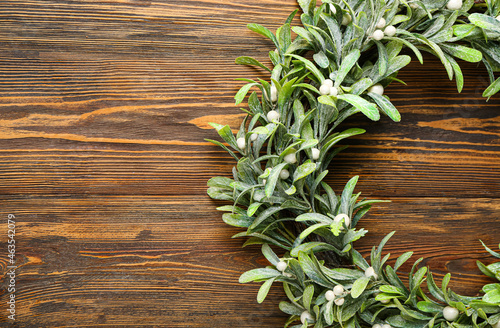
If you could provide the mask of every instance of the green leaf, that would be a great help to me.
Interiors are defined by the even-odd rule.
[[[351,202],[351,197],[355,187],[359,178],[359,176],[353,176],[355,177],[351,178],[345,186],[343,192],[342,192],[340,209],[339,210],[339,214],[345,214],[349,216],[350,217],[352,213],[351,212],[350,206]]]
[[[318,96],[318,101],[322,104],[336,108],[336,103],[333,96],[324,95],[319,97]]]
[[[306,14],[310,14],[310,12],[312,5],[312,3],[313,1],[315,6],[315,1],[309,0],[297,0],[297,2],[301,8],[304,13]]]
[[[362,228],[362,229],[359,230],[349,229],[345,235],[344,234],[343,243],[345,245],[347,245],[356,241],[365,236],[368,231]]]
[[[369,78],[363,78],[351,86],[351,94],[358,95],[362,94],[365,91],[371,86],[373,85],[373,81]]]
[[[417,308],[423,312],[430,313],[438,313],[442,312],[443,308],[443,307],[435,303],[426,301],[421,301],[417,303]]]
[[[285,193],[288,195],[292,195],[296,193],[297,189],[295,186],[295,185],[292,184],[289,188],[285,190]]]
[[[293,304],[283,301],[279,303],[279,307],[281,311],[287,314],[292,315],[300,316],[303,312],[305,310]]]
[[[228,189],[232,189],[233,188],[229,185],[234,182],[234,180],[224,177],[214,177],[207,181],[207,186],[211,187],[224,188]]]
[[[401,116],[399,112],[389,99],[383,96],[376,93],[371,92],[367,94],[370,97],[374,100],[383,112],[393,120],[393,121],[398,122],[401,120]]]
[[[236,149],[239,149],[237,145],[236,139],[233,134],[229,125],[225,125],[225,126],[219,124],[213,123],[209,123],[209,126],[210,125],[216,129],[221,138],[225,141],[232,147]]]
[[[330,217],[317,213],[306,213],[296,217],[295,221],[300,222],[308,221],[312,221],[319,222],[327,224],[331,224],[333,221]]]
[[[357,265],[358,267],[364,271],[369,267],[369,265],[359,252],[354,249],[352,251],[353,264]]]
[[[242,227],[246,228],[250,226],[253,222],[253,218],[246,216],[245,216],[238,214],[226,213],[221,216],[223,220],[226,224],[237,227]]]
[[[451,278],[451,274],[449,273],[448,273],[443,277],[442,284],[442,290],[445,300],[449,303],[447,287]]]
[[[317,266],[318,262],[313,260],[314,256],[310,257],[304,252],[299,252],[298,259],[301,267],[306,275],[315,282],[320,285],[329,288],[334,288],[333,284],[329,282]]]
[[[347,75],[357,62],[360,57],[361,53],[360,53],[359,49],[354,49],[344,58],[342,62],[338,71],[334,86],[339,87],[344,80]]]
[[[293,20],[293,19],[297,13],[299,9],[297,9],[293,11],[288,17],[285,23],[287,24],[291,24]]]
[[[273,168],[270,173],[265,186],[265,194],[267,198],[271,197],[274,191],[281,172],[288,164],[289,163],[281,163]]]
[[[392,21],[389,23],[392,25],[396,25],[403,22],[407,21],[411,18],[409,16],[405,15],[396,15]]]
[[[274,206],[268,208],[261,213],[260,214],[254,221],[252,225],[251,224],[250,229],[254,229],[265,220],[274,214],[282,210],[282,208],[278,206]]]
[[[274,265],[277,265],[280,261],[279,257],[277,256],[268,244],[263,244],[261,250],[263,254],[270,263]]]
[[[290,253],[291,256],[296,257],[298,256],[299,252],[303,252],[307,253],[312,250],[313,252],[314,253],[322,251],[333,251],[339,254],[340,252],[338,249],[331,245],[323,242],[309,242],[302,244],[292,249]]]
[[[446,57],[449,61],[453,68],[457,85],[457,89],[459,93],[463,90],[464,82],[463,74],[461,69],[459,65],[454,58],[447,54],[445,54]]]
[[[278,104],[280,109],[285,107],[285,103],[286,104],[290,101],[290,97],[292,93],[294,90],[293,86],[297,79],[298,78],[294,78],[283,85],[279,93],[278,98]]]
[[[313,58],[316,63],[322,68],[326,68],[329,67],[330,63],[328,57],[323,53],[325,52],[321,51],[313,55]]]
[[[263,114],[263,112],[261,104],[259,100],[256,92],[253,92],[248,99],[248,101],[249,109],[255,114],[259,113]]]
[[[307,140],[301,144],[301,146],[298,151],[306,150],[311,148],[317,145],[318,144],[318,140],[316,139],[309,139]]]
[[[318,223],[309,227],[303,231],[302,232],[299,236],[299,238],[303,240],[304,239],[312,233],[317,230],[321,228],[327,227],[330,225],[328,224],[322,223]]]
[[[416,56],[421,64],[423,64],[423,57],[421,53],[418,49],[417,47],[416,47],[410,42],[404,39],[399,38],[395,37],[386,37],[386,39],[387,39],[402,43],[413,51]]]
[[[317,79],[320,84],[322,84],[325,79],[323,75],[312,62],[307,59],[297,55],[291,54],[286,55],[289,56],[298,60],[302,62],[305,66]]]
[[[479,261],[476,261],[476,263],[481,272],[487,276],[491,278],[495,278],[495,273],[491,272],[484,264]]]
[[[483,56],[481,52],[475,49],[456,44],[441,44],[441,47],[447,52],[453,56],[468,62],[476,63],[481,61]]]
[[[443,292],[439,289],[434,280],[433,276],[431,272],[429,272],[427,276],[427,285],[430,293],[438,300],[442,302],[446,302]]]
[[[380,114],[375,105],[356,95],[344,94],[337,97],[339,100],[343,100],[349,103],[359,110],[369,118],[374,121],[380,120]]]
[[[499,21],[493,17],[486,15],[478,13],[473,13],[468,17],[470,21],[470,22],[479,27],[490,30],[500,33],[500,21]]]
[[[414,252],[410,251],[403,254],[397,259],[395,264],[394,266],[394,270],[397,271],[401,266],[402,265],[414,254],[412,253]]]
[[[311,284],[306,287],[303,294],[303,304],[307,311],[311,312],[311,305],[312,299],[314,295],[314,285]]]
[[[245,65],[251,65],[260,67],[270,72],[272,71],[267,67],[261,63],[257,60],[251,57],[245,56],[240,56],[242,57],[238,57],[235,61],[236,64]]]
[[[335,281],[352,281],[364,276],[363,272],[359,270],[350,269],[346,268],[341,268],[329,269],[325,267],[321,268],[325,274],[331,279]]]
[[[483,96],[483,97],[487,97],[488,99],[500,91],[500,78],[498,78],[484,91]]]
[[[298,83],[291,86],[294,88],[298,88],[298,87],[307,89],[312,91],[316,93],[316,94],[320,94],[319,90],[313,86],[309,84],[305,83]]]
[[[374,77],[373,79],[375,84],[376,83],[393,74],[394,73],[398,72],[404,67],[408,65],[411,61],[411,57],[406,55],[401,55],[393,58],[389,60],[389,67],[387,73],[383,76]]]
[[[389,57],[387,50],[384,44],[379,41],[375,41],[376,46],[377,44],[378,52],[378,57],[379,75],[383,76],[384,75],[385,75],[388,69]]]
[[[495,289],[490,291],[483,296],[482,301],[494,304],[500,303],[500,291],[499,289]]]
[[[401,39],[395,38],[391,38],[391,41],[386,44],[386,50],[388,57],[389,58],[393,58],[397,56],[401,51],[403,47],[403,42],[397,41]]]
[[[379,289],[380,291],[385,293],[392,294],[406,295],[406,292],[402,289],[394,286],[388,285],[382,285],[384,286],[380,286]]]
[[[265,268],[260,268],[256,269],[250,270],[244,273],[240,276],[239,281],[241,283],[246,283],[254,281],[260,281],[276,277],[281,275],[281,272],[278,271],[273,269]]]
[[[212,143],[222,148],[228,152],[237,162],[239,159],[233,151],[232,151],[223,144],[220,142],[215,140],[209,139],[204,139],[204,140]]]
[[[316,170],[316,163],[306,162],[298,167],[295,171],[293,177],[294,183],[297,181],[306,177],[312,173]]]
[[[219,200],[226,200],[233,201],[233,195],[232,197],[233,192],[228,190],[214,187],[210,187],[207,191],[208,196],[214,199]]]
[[[249,83],[245,85],[236,93],[236,94],[234,97],[235,101],[235,105],[237,105],[241,103],[247,94],[251,87],[258,85],[258,83]]]
[[[366,277],[360,277],[354,282],[352,287],[351,290],[351,297],[355,299],[359,297],[363,292],[366,288],[370,280],[370,278]]]
[[[250,205],[247,210],[247,215],[250,217],[252,217],[258,209],[258,208],[263,204],[259,202],[255,202],[251,204]]]
[[[272,285],[276,278],[271,278],[263,283],[258,292],[257,297],[257,301],[258,303],[262,303],[265,299]]]
[[[288,48],[291,44],[291,31],[290,24],[286,23],[284,25],[277,29],[276,35],[278,39],[279,47],[281,51],[286,52]]]
[[[248,29],[249,29],[266,37],[273,41],[273,42],[278,49],[279,45],[279,44],[274,34],[265,27],[261,25],[253,23],[249,24],[247,24]]]

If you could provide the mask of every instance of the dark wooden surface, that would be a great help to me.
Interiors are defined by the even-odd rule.
[[[202,139],[217,137],[206,122],[238,124],[241,116],[232,99],[240,84],[234,77],[266,77],[259,71],[233,64],[236,57],[249,54],[264,61],[271,44],[245,28],[247,22],[261,23],[274,30],[296,6],[293,0],[181,1],[76,1],[0,1],[0,228],[1,269],[5,273],[7,262],[7,214],[16,215],[17,303],[16,327],[95,327],[99,326],[204,327],[281,327],[285,319],[276,306],[284,296],[277,286],[261,306],[255,301],[258,284],[240,285],[237,280],[243,271],[266,264],[257,247],[240,248],[242,240],[229,238],[239,230],[225,225],[215,207],[223,203],[211,201],[205,194],[205,181],[216,175],[229,176],[233,162],[228,155]],[[477,239],[495,248],[500,241],[500,141],[499,96],[487,103],[480,96],[487,82],[484,70],[472,64],[464,64],[466,87],[460,96],[437,61],[427,56],[425,67],[413,62],[400,76],[409,86],[393,85],[387,91],[402,112],[403,122],[395,124],[385,118],[376,123],[358,117],[346,125],[365,127],[368,133],[346,142],[353,145],[335,160],[328,182],[338,191],[352,175],[361,175],[358,189],[367,197],[389,199],[394,203],[378,206],[361,224],[371,233],[357,245],[364,255],[386,232],[398,231],[386,248],[395,256],[411,249],[440,276],[453,271],[452,286],[459,292],[474,295],[488,279],[480,275],[474,261],[493,262]],[[11,326],[6,317],[6,290],[1,291],[0,326]]]

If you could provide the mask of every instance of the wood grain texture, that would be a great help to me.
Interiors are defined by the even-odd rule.
[[[242,117],[232,98],[241,85],[235,77],[267,78],[262,72],[234,64],[234,58],[245,54],[265,61],[272,44],[246,29],[246,23],[261,23],[274,31],[297,6],[293,0],[183,1],[24,1],[9,0],[0,2],[0,192],[2,227],[0,234],[2,286],[6,288],[6,218],[9,213],[16,215],[17,275],[17,321],[9,324],[4,306],[7,295],[3,288],[0,300],[0,326],[33,327],[280,327],[285,319],[276,306],[284,296],[278,287],[272,289],[269,298],[260,306],[255,301],[258,284],[238,285],[238,276],[244,271],[266,264],[257,247],[240,248],[243,240],[229,238],[239,230],[225,225],[215,208],[224,203],[212,201],[206,195],[206,180],[215,175],[229,176],[233,165],[231,157],[203,139],[216,137],[207,122],[216,122],[238,126]],[[366,128],[367,134],[343,142],[352,146],[334,160],[328,182],[338,191],[352,175],[361,175],[357,189],[367,197],[390,199],[394,202],[376,207],[361,225],[371,233],[357,245],[364,255],[389,231],[398,231],[386,248],[394,257],[412,248],[439,277],[452,270],[452,286],[459,292],[473,294],[490,279],[481,276],[474,261],[493,262],[477,239],[481,239],[492,248],[500,242],[500,155],[500,97],[485,102],[480,95],[487,84],[484,69],[463,63],[466,85],[460,96],[438,61],[428,56],[424,67],[415,61],[399,75],[409,86],[393,85],[387,91],[402,113],[403,121],[395,124],[386,119],[373,123],[358,116],[344,125]]]

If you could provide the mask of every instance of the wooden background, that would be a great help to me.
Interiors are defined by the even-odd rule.
[[[48,1],[0,0],[0,230],[1,268],[4,275],[7,263],[7,214],[16,215],[17,304],[15,325],[6,320],[6,293],[3,289],[0,304],[0,327],[122,327],[281,327],[285,319],[276,306],[284,297],[279,287],[274,286],[267,301],[259,306],[255,300],[258,284],[240,285],[237,278],[244,271],[266,264],[258,247],[239,248],[244,240],[229,238],[239,230],[225,225],[215,209],[220,203],[206,197],[206,180],[215,175],[230,176],[232,158],[203,138],[217,138],[206,122],[229,123],[236,126],[242,117],[232,98],[241,85],[237,77],[267,78],[262,72],[233,64],[236,57],[248,54],[264,61],[272,44],[246,29],[246,23],[261,23],[275,30],[297,6],[293,0],[175,1],[121,0],[99,1],[68,0]],[[484,68],[464,63],[466,87],[460,96],[439,62],[427,56],[425,67],[413,62],[400,76],[409,86],[393,85],[387,91],[404,115],[401,124],[385,118],[375,124],[359,116],[346,125],[367,128],[366,135],[345,142],[353,145],[335,160],[328,182],[338,191],[352,175],[361,175],[358,188],[366,197],[389,199],[394,203],[378,206],[360,225],[371,231],[357,246],[367,256],[371,246],[392,229],[398,231],[386,249],[396,256],[410,249],[437,273],[439,279],[448,271],[453,272],[452,285],[458,292],[475,295],[482,284],[490,282],[475,266],[476,259],[492,264],[478,239],[495,249],[500,241],[500,141],[500,96],[486,102],[480,96],[487,84]]]

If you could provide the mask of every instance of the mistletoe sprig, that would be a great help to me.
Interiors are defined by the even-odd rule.
[[[381,113],[398,122],[401,115],[383,91],[392,82],[403,82],[397,78],[398,72],[411,62],[411,57],[400,52],[406,47],[422,63],[422,52],[432,53],[441,60],[450,79],[455,78],[459,93],[463,87],[463,76],[456,58],[471,62],[482,62],[488,71],[491,83],[482,96],[489,98],[500,90],[500,78],[494,79],[500,68],[500,2],[496,0],[479,1],[443,0],[406,1],[402,0],[324,0],[320,6],[313,0],[297,0],[303,12],[300,18],[302,26],[291,26],[297,11],[293,12],[275,34],[259,24],[249,24],[248,28],[270,39],[277,48],[269,52],[272,69],[252,57],[239,57],[235,63],[256,66],[269,72],[270,80],[240,79],[246,83],[235,96],[236,104],[241,103],[254,86],[261,92],[252,92],[248,98],[247,115],[235,137],[229,126],[212,124],[226,144],[209,139],[227,151],[238,161],[233,170],[233,178],[217,177],[210,179],[208,193],[211,198],[233,202],[217,209],[225,212],[222,217],[225,223],[247,229],[233,237],[248,237],[244,245],[262,244],[262,252],[271,265],[265,268],[251,270],[241,275],[240,282],[263,282],[257,296],[258,302],[263,302],[272,284],[280,281],[289,300],[280,303],[280,309],[291,316],[284,327],[306,328],[341,327],[403,328],[446,327],[500,327],[500,283],[492,283],[482,287],[483,297],[470,297],[459,295],[449,289],[450,274],[445,275],[439,288],[427,267],[419,267],[420,259],[414,263],[406,286],[396,272],[411,257],[412,251],[401,255],[392,266],[387,264],[390,254],[383,255],[382,250],[394,232],[387,235],[372,251],[368,262],[352,245],[368,232],[355,226],[377,200],[360,199],[360,193],[354,193],[358,177],[352,177],[339,195],[323,180],[328,173],[328,167],[334,156],[345,148],[336,146],[340,140],[366,132],[357,128],[341,130],[340,125],[347,118],[360,112],[372,120],[379,120]],[[478,262],[479,269],[489,277],[500,281],[500,262],[486,266]],[[278,256],[269,245],[281,248],[282,255]],[[500,255],[483,245],[494,256],[500,259]],[[423,292],[424,284],[428,288],[429,294]]]

